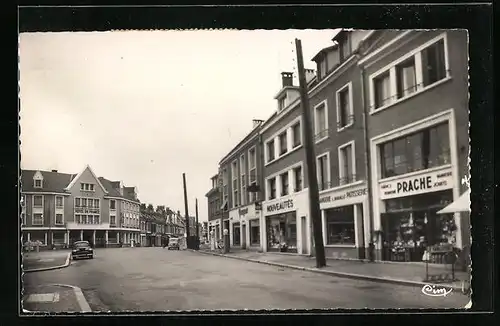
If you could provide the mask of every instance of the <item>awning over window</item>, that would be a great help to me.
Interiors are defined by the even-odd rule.
[[[470,189],[467,190],[467,191],[462,194],[459,198],[441,210],[436,213],[440,214],[444,214],[462,212],[470,212]]]

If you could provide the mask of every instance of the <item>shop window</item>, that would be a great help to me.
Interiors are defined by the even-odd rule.
[[[254,220],[250,220],[250,241],[251,245],[260,245],[260,227],[259,222]]]
[[[415,58],[411,56],[411,58],[396,66],[397,95],[398,99],[409,95],[415,92],[417,89],[416,73]]]
[[[296,252],[297,249],[296,244],[297,240],[296,225],[296,218],[294,212],[266,218],[266,225],[268,230],[267,234],[268,250],[271,251],[281,251],[288,252],[286,251]]]
[[[449,164],[451,163],[448,124],[447,122],[401,138],[396,139],[380,145],[380,159],[382,167],[382,178],[386,178],[399,175]]]
[[[354,211],[354,205],[347,206],[333,209],[325,210],[325,217],[327,233],[327,245],[355,245],[355,234]]]

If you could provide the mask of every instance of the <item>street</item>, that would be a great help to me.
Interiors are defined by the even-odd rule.
[[[169,250],[158,247],[137,248],[97,249],[94,259],[73,261],[69,267],[55,270],[24,274],[24,287],[33,287],[45,284],[66,284],[80,287],[92,310],[117,312],[125,311],[213,310],[242,309],[256,310],[267,309],[376,308],[462,308],[469,302],[467,297],[458,293],[451,293],[444,297],[435,297],[425,296],[419,288],[341,278],[309,272],[282,268],[221,257],[200,254],[196,252]]]

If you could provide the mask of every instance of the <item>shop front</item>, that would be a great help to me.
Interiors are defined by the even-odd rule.
[[[382,260],[406,262],[422,262],[426,251],[432,252],[437,251],[452,251],[457,245],[457,226],[454,214],[437,214],[442,209],[454,201],[453,189],[454,184],[451,169],[440,169],[440,170],[398,180],[379,183],[381,204],[380,224],[383,231],[381,239],[382,245],[381,251]]]
[[[261,203],[253,203],[233,210],[229,212],[229,218],[231,223],[230,230],[230,240],[232,246],[247,249],[257,249],[261,248],[261,241],[260,237],[261,233],[260,229]]]
[[[306,254],[311,254],[311,232],[309,216],[309,205],[306,191],[299,192],[276,200],[267,201],[263,203],[263,217],[261,223],[264,223],[264,251],[273,252],[286,252]]]
[[[369,228],[369,218],[367,201],[368,199],[366,182],[358,182],[320,194],[320,207],[322,216],[322,227],[325,250],[326,257],[364,259],[368,256]]]

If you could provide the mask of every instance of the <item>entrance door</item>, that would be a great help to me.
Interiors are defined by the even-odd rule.
[[[242,225],[242,240],[241,244],[243,249],[247,248],[246,247],[246,224]]]
[[[307,254],[307,227],[306,218],[307,217],[303,216],[301,218],[301,236],[302,242],[301,240],[302,245],[301,252],[303,254]]]

